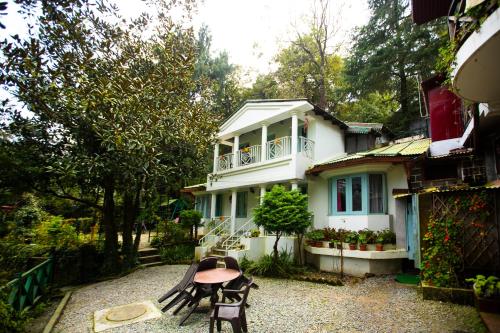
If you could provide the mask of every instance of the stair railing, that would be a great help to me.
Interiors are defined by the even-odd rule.
[[[218,239],[223,233],[227,233],[230,229],[230,225],[231,217],[223,216],[220,217],[220,221],[218,224],[202,237],[200,238],[199,243],[200,246],[205,246],[210,248],[216,245]]]
[[[231,248],[235,245],[240,243],[242,236],[243,238],[248,231],[249,233],[251,229],[255,228],[255,226],[253,222],[254,218],[253,217],[248,220],[236,230],[226,239],[222,242],[221,248],[227,251],[227,250]]]

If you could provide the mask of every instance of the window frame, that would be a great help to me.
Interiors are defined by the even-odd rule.
[[[372,173],[363,173],[343,175],[335,176],[328,179],[328,212],[329,216],[338,216],[361,215],[387,215],[387,190],[386,177],[385,173],[377,172]],[[372,174],[382,175],[382,182],[383,208],[382,212],[374,213],[370,213],[369,200],[369,175],[374,175]],[[352,189],[352,178],[361,178],[361,202],[362,206],[360,211],[353,211],[352,208],[353,204]],[[345,211],[337,211],[337,188],[336,184],[338,179],[345,179],[346,183],[346,207]]]

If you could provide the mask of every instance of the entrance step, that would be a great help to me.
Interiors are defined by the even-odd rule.
[[[145,256],[139,257],[139,260],[141,264],[145,264],[157,262],[161,262],[161,258],[160,255],[156,254],[156,255]]]
[[[140,249],[138,252],[138,257],[140,264],[140,266],[144,268],[157,266],[165,264],[161,261],[161,259],[158,249],[154,248],[143,248],[145,249]]]
[[[142,248],[144,249],[139,249],[138,254],[139,257],[143,257],[155,255],[158,255],[159,253],[158,249],[154,248]]]

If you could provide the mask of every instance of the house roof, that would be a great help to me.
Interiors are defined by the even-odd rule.
[[[181,192],[186,193],[190,193],[200,191],[205,191],[206,189],[206,184],[204,183],[200,184],[197,184],[189,186],[187,186],[181,189]]]
[[[218,135],[219,139],[225,140],[231,137],[236,133],[247,132],[261,127],[263,123],[272,123],[280,121],[289,117],[291,112],[295,112],[303,116],[305,112],[312,112],[316,115],[320,116],[329,121],[334,125],[338,126],[342,129],[347,129],[348,126],[343,122],[327,112],[312,103],[306,99],[267,99],[265,100],[248,100],[221,125]]]
[[[388,129],[381,123],[374,123],[352,122],[344,122],[349,127],[346,129],[346,133],[359,134],[368,134],[372,133],[379,134],[385,134],[390,137],[393,137],[393,133]]]
[[[341,157],[336,157],[316,165],[307,171],[308,174],[317,174],[327,170],[349,166],[369,163],[384,162],[402,162],[407,160],[410,158],[424,154],[428,149],[432,139],[413,139],[407,141],[396,143],[362,152],[360,152]]]

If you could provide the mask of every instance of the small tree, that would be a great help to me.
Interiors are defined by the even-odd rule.
[[[278,244],[280,237],[284,234],[296,234],[300,237],[311,224],[311,218],[312,214],[307,210],[307,195],[301,194],[298,190],[288,191],[282,186],[275,185],[270,192],[266,193],[262,202],[254,211],[255,222],[258,226],[262,226],[265,230],[276,234],[276,240],[273,247],[275,263],[278,259]]]
[[[183,226],[190,229],[190,236],[192,240],[193,238],[193,226],[194,228],[194,239],[197,239],[198,231],[198,227],[200,226],[201,222],[202,215],[199,211],[193,210],[183,210],[180,214],[180,221],[182,225]]]

